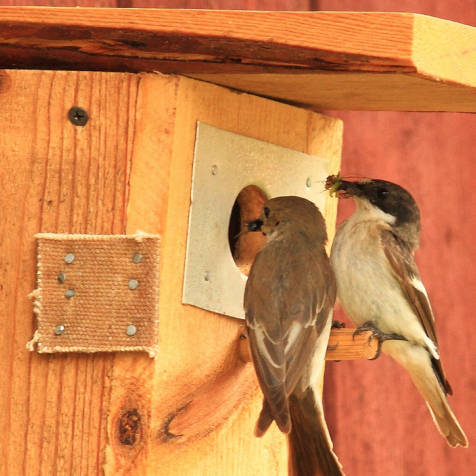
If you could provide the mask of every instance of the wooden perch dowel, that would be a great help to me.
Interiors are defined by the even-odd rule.
[[[371,359],[377,354],[377,339],[369,340],[371,333],[367,331],[354,336],[355,329],[333,329],[330,336],[329,345],[326,356],[326,360],[331,360],[335,361],[346,360]],[[241,360],[246,362],[251,361],[251,357],[245,332],[243,331],[240,337],[239,351]]]
[[[367,331],[354,336],[355,329],[332,329],[329,341],[329,345],[326,356],[326,360],[347,360],[370,359],[376,355],[377,351],[377,339],[372,339],[369,343],[369,340],[371,333]]]
[[[201,386],[188,395],[181,397],[178,404],[173,407],[161,423],[158,433],[159,440],[163,443],[173,442],[180,444],[202,437],[209,433],[226,422],[249,395],[255,391],[256,385],[253,366],[249,365],[251,358],[245,329],[243,325],[239,330],[236,344],[231,346],[229,358],[219,373],[212,379],[207,381]],[[368,359],[376,356],[377,344],[375,339],[369,343],[370,332],[366,332],[353,336],[355,329],[333,329],[330,337],[326,360],[345,360]]]
[[[97,70],[101,71],[178,73],[260,95],[317,108],[329,109],[475,112],[476,108],[476,28],[432,17],[408,13],[219,11],[197,10],[3,7],[0,11],[0,68]]]

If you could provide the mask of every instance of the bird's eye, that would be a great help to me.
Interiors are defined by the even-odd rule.
[[[268,207],[264,207],[264,213],[266,218],[268,218],[270,213],[270,209]]]
[[[382,199],[386,198],[389,194],[388,190],[384,188],[381,188],[377,190],[377,194],[378,198]]]

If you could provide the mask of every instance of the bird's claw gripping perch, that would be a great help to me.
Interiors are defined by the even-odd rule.
[[[370,331],[371,333],[368,339],[369,345],[375,337],[378,341],[377,350],[375,356],[368,360],[376,360],[380,355],[383,342],[390,340],[407,340],[406,338],[398,334],[394,333],[385,333],[378,329],[370,320],[354,331],[353,337],[363,332]]]

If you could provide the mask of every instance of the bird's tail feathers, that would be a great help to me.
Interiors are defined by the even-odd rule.
[[[455,447],[459,445],[463,447],[468,447],[468,441],[466,436],[457,419],[449,405],[447,398],[442,390],[439,388],[434,392],[439,394],[435,395],[426,400],[427,405],[433,418],[435,424],[442,435],[451,447]]]
[[[254,432],[256,437],[261,437],[265,434],[269,427],[272,423],[274,419],[271,412],[269,405],[267,402],[266,398],[264,398],[263,401],[262,409],[258,418],[255,428]]]
[[[315,476],[319,475],[334,476],[343,476],[342,467],[333,451],[333,445],[324,418],[321,399],[315,398],[312,388],[308,387],[303,393],[290,395],[289,406],[292,424],[292,428],[288,436],[289,457],[288,470],[289,476]]]
[[[451,447],[459,446],[468,447],[468,440],[458,421],[450,407],[446,395],[449,384],[445,385],[440,374],[431,360],[430,354],[423,347],[400,341],[386,341],[387,349],[386,351],[407,370],[414,384],[424,399],[429,409],[435,424],[442,435]]]

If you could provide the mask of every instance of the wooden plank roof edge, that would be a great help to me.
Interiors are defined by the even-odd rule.
[[[414,15],[414,34],[412,56],[412,60],[418,74],[431,80],[476,87],[476,28],[466,25],[423,15]]]
[[[446,43],[439,41],[446,56],[462,55],[461,44],[467,51],[472,40],[476,44],[476,28],[432,17],[408,13],[356,12],[286,12],[202,10],[79,8],[55,7],[0,7],[0,53],[4,54],[0,67],[37,67],[41,64],[69,69],[87,69],[113,71],[157,71],[178,73],[265,72],[359,71],[380,72],[435,73],[431,62],[424,55],[433,51],[419,32],[420,25],[427,32],[453,35]],[[449,74],[441,79],[458,81]]]

